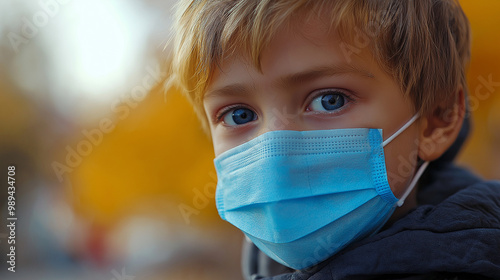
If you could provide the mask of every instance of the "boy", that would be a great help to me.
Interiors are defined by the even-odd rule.
[[[171,65],[171,82],[185,91],[213,141],[218,182],[216,201],[220,216],[243,231],[247,244],[243,266],[246,279],[310,279],[479,279],[500,278],[500,183],[483,181],[449,163],[463,140],[467,88],[465,74],[470,47],[468,22],[458,3],[452,0],[392,1],[355,0],[349,1],[315,0],[243,0],[189,1],[179,2],[175,41]]]

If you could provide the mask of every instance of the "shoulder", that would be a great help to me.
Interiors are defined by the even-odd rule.
[[[463,223],[468,223],[470,227],[477,228],[500,228],[500,182],[496,181],[480,181],[466,187],[447,198],[437,205],[426,209],[427,213],[422,213],[422,217],[438,218],[441,224],[446,224],[448,221],[450,226],[456,223],[457,226],[467,227]]]
[[[423,275],[415,275],[411,276],[405,275],[386,275],[378,277],[373,278],[369,278],[351,279],[354,280],[492,280],[492,278],[476,275],[465,273],[447,273],[437,272],[439,273],[434,273]]]

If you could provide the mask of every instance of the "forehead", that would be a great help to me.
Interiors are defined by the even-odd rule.
[[[221,61],[214,70],[212,77],[207,88],[209,93],[214,87],[219,87],[222,83],[237,82],[242,79],[248,78],[252,79],[258,76],[265,76],[261,80],[274,82],[288,80],[300,81],[300,78],[317,75],[354,74],[370,78],[375,78],[374,72],[378,71],[372,55],[367,45],[357,45],[341,36],[337,30],[332,29],[319,18],[304,17],[306,18],[297,18],[287,24],[283,24],[270,39],[269,43],[264,46],[258,57],[258,65],[252,61],[252,53],[244,48],[237,49]]]

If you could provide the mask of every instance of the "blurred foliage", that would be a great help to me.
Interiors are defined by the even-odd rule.
[[[471,0],[462,0],[460,2],[470,22],[472,31],[472,52],[470,68],[468,74],[469,96],[476,96],[479,101],[477,107],[473,106],[472,117],[473,129],[468,142],[458,160],[460,164],[467,166],[486,178],[495,179],[500,179],[500,53],[499,49],[500,43],[500,37],[497,31],[500,21],[498,14],[500,10],[500,1],[492,0],[484,0],[480,2]],[[484,79],[488,81],[489,77],[497,84],[491,92],[480,82]]]
[[[72,174],[71,178],[73,191],[78,203],[78,211],[98,223],[111,224],[124,215],[140,212],[159,213],[166,216],[170,221],[204,226],[208,223],[220,223],[215,207],[214,196],[216,177],[212,162],[214,156],[208,136],[199,127],[197,119],[186,99],[176,91],[165,93],[161,86],[157,86],[135,109],[123,102],[122,107],[131,111],[129,116],[124,115],[123,120],[116,118],[116,128],[104,136],[102,141]]]

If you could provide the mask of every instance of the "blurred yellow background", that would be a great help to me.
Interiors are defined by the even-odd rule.
[[[25,223],[19,230],[19,243],[23,244],[20,271],[45,275],[49,279],[114,279],[119,274],[133,275],[138,279],[240,279],[239,255],[242,235],[218,216],[214,201],[216,178],[212,163],[213,157],[211,143],[200,127],[195,115],[184,97],[177,92],[165,93],[161,85],[164,54],[163,47],[168,35],[169,22],[161,19],[170,18],[172,1],[143,1],[141,8],[155,14],[155,21],[149,25],[151,37],[145,39],[143,61],[136,72],[117,78],[118,86],[106,89],[118,93],[107,99],[97,101],[78,96],[65,103],[58,103],[61,97],[47,94],[55,88],[65,94],[70,92],[64,87],[55,87],[51,84],[53,73],[44,65],[53,63],[45,50],[59,44],[66,37],[58,37],[58,31],[42,40],[43,30],[28,43],[20,43],[21,53],[12,51],[12,40],[6,35],[1,46],[0,115],[0,157],[4,171],[9,164],[16,165],[19,175],[18,188],[20,215],[24,215]],[[500,83],[500,40],[497,29],[500,24],[500,2],[496,0],[462,0],[462,5],[471,22],[473,39],[471,64],[468,76],[473,127],[469,140],[459,156],[458,163],[467,166],[485,178],[500,180],[500,85],[486,87],[483,82],[490,80]],[[56,15],[48,17],[47,31],[68,13],[72,16],[74,1],[59,6]],[[19,30],[24,18],[31,20],[35,10],[8,16],[18,25],[3,28],[3,34],[9,34],[7,30]],[[48,81],[43,88],[27,84],[30,79]],[[122,46],[135,38],[118,38]],[[21,69],[37,70],[35,74],[27,75]],[[0,240],[1,253],[5,251],[5,243]],[[118,51],[116,46],[105,58]],[[0,270],[0,279],[6,279]],[[120,81],[129,82],[125,87]],[[1,202],[6,201],[3,193]],[[104,72],[99,77],[109,75]]]

